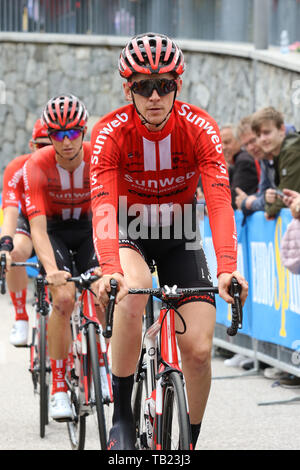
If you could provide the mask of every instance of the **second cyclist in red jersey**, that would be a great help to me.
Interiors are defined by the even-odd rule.
[[[89,142],[83,142],[87,129],[87,111],[83,103],[74,95],[63,95],[52,98],[45,106],[42,117],[52,144],[49,148],[41,149],[26,162],[23,173],[26,201],[26,209],[29,220],[34,248],[46,274],[52,298],[52,312],[49,319],[48,330],[48,343],[52,374],[52,390],[50,404],[50,417],[61,421],[72,419],[72,410],[68,398],[65,377],[65,369],[71,340],[70,317],[74,307],[75,293],[75,284],[65,282],[72,272],[72,258],[69,250],[74,251],[74,262],[79,273],[94,271],[98,265],[93,245],[91,215],[89,172],[91,151]]]

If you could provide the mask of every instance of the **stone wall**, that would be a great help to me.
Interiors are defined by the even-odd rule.
[[[122,91],[122,81],[117,70],[119,52],[125,41],[121,38],[109,40],[105,38],[89,41],[83,37],[68,43],[69,39],[65,37],[56,39],[53,35],[39,35],[23,36],[19,36],[0,38],[0,175],[8,162],[14,157],[28,152],[28,144],[34,122],[40,115],[43,107],[49,98],[60,93],[72,93],[78,96],[85,102],[90,114],[89,130],[100,116],[126,103]],[[235,48],[220,51],[216,45],[212,51],[202,43],[199,48],[195,42],[181,44],[184,51],[187,66],[183,79],[183,88],[180,99],[190,102],[207,110],[220,125],[229,122],[236,122],[244,116],[261,107],[272,105],[284,112],[286,121],[295,125],[300,131],[300,63],[292,64],[291,69],[287,66],[279,67],[274,60],[254,59],[253,54],[241,49],[239,53]]]

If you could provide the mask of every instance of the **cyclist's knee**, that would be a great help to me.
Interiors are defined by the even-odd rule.
[[[27,261],[28,258],[27,253],[21,246],[16,246],[11,253],[12,260],[15,262],[23,262]]]
[[[190,344],[188,348],[187,347],[183,353],[185,359],[185,363],[189,363],[193,370],[201,371],[206,369],[210,367],[211,359],[211,344],[209,341],[195,344]]]
[[[141,319],[142,314],[144,311],[147,300],[146,296],[132,295],[133,296],[128,295],[123,300],[122,306],[120,302],[120,307],[122,311],[122,313],[121,313],[129,324],[131,323],[135,324],[137,320]]]
[[[120,307],[126,316],[127,321],[131,322],[135,322],[136,320],[141,318],[141,316],[144,311],[148,298],[148,296],[144,295],[127,295],[120,303]],[[152,288],[152,280],[151,276],[137,276],[130,276],[130,279],[126,280],[130,288]]]
[[[60,289],[59,291],[55,293],[52,300],[53,308],[56,312],[58,314],[62,316],[67,316],[68,318],[71,314],[73,310],[74,306],[74,295],[72,295],[72,293],[67,290]]]

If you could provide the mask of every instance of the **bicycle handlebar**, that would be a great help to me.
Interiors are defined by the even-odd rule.
[[[129,289],[128,294],[145,294],[154,296],[162,300],[173,299],[177,299],[185,295],[192,295],[210,292],[215,293],[219,292],[218,287],[214,286],[210,287],[188,288],[177,288],[177,286],[170,287],[165,286],[162,288]],[[231,282],[230,293],[234,300],[234,304],[232,304],[232,313],[231,326],[227,328],[227,333],[229,336],[233,336],[237,334],[237,330],[242,327],[242,307],[240,297],[241,287],[237,280],[233,277]],[[111,290],[109,294],[109,303],[106,310],[106,328],[103,333],[106,338],[110,338],[112,334],[113,318],[113,313],[115,305],[117,287],[117,283],[113,278],[111,281]]]
[[[164,286],[163,288],[130,289],[128,294],[142,294],[151,295],[163,300],[180,298],[184,295],[192,295],[209,292],[218,293],[218,287],[181,288]],[[236,336],[238,329],[242,329],[242,307],[240,297],[241,287],[234,276],[231,281],[230,294],[234,300],[232,307],[232,314],[231,325],[227,329],[228,336]],[[117,290],[117,282],[113,278],[110,283],[111,289],[109,295],[109,302],[106,311],[106,327],[103,334],[106,338],[110,338],[112,334],[113,320],[113,314],[115,305]],[[73,282],[78,286],[85,288],[89,288],[92,283],[99,279],[99,276],[88,274],[87,275],[81,274],[81,275],[68,278],[66,282]],[[5,276],[6,268],[6,256],[2,253],[0,260],[0,294],[6,294]],[[38,270],[41,268],[40,263],[28,262],[13,262],[10,266],[17,266],[32,267]],[[49,285],[47,280],[43,279],[44,285]]]
[[[5,254],[2,254],[0,260],[0,293],[5,295],[6,291],[6,276],[5,278],[6,270],[6,258]],[[40,269],[40,265],[39,263],[29,262],[13,262],[12,261],[11,266],[16,267],[30,267],[34,268],[38,270]]]

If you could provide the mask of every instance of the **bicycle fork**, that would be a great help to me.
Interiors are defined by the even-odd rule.
[[[88,358],[88,340],[87,342],[88,327],[89,323],[93,323],[95,326],[96,337],[99,357],[99,362],[103,399],[104,403],[113,402],[112,393],[112,387],[107,352],[107,346],[102,333],[102,327],[96,315],[94,300],[93,295],[88,289],[84,294],[86,296],[83,305],[83,314],[85,321],[82,330],[81,342],[82,348],[82,358],[83,386],[85,400],[85,404],[88,404],[90,399],[89,394],[89,379],[90,381]]]

